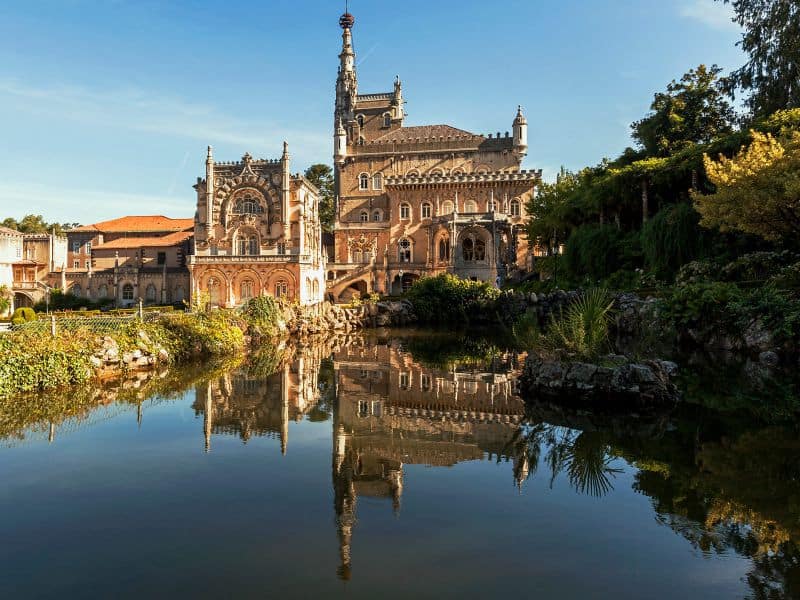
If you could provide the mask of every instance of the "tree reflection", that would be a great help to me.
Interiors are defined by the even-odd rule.
[[[550,470],[550,486],[552,487],[558,475],[564,473],[571,487],[580,493],[600,498],[613,489],[612,481],[622,470],[611,465],[616,458],[611,454],[611,449],[601,432],[579,431],[540,422],[526,425],[518,429],[505,449],[505,453],[513,458],[515,482],[519,485],[536,473],[542,460]]]

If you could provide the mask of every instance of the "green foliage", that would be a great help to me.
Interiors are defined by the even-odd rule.
[[[664,301],[663,312],[664,316],[678,326],[686,328],[695,327],[701,324],[708,324],[729,325],[731,320],[727,307],[729,303],[741,301],[742,291],[736,284],[723,282],[711,282],[709,283],[691,283],[674,288],[672,294]]]
[[[334,197],[334,177],[332,168],[325,164],[314,164],[307,168],[305,172],[305,177],[320,190],[319,207],[319,215],[321,224],[324,231],[328,232],[332,232],[335,218]]]
[[[489,283],[462,279],[450,274],[441,274],[434,277],[424,277],[416,281],[405,296],[413,303],[415,313],[422,323],[450,322],[468,322],[493,313],[493,306],[501,292]]]
[[[722,0],[731,4],[735,12],[735,20],[744,30],[740,45],[748,56],[747,62],[727,78],[727,89],[732,92],[738,88],[750,93],[747,104],[755,117],[768,115],[777,110],[800,106],[800,45],[796,42],[800,36],[800,5],[792,1],[758,0]]]
[[[617,228],[609,225],[584,225],[574,230],[567,242],[564,258],[564,263],[570,275],[577,280],[588,278],[596,281],[607,277],[622,267],[621,248],[624,236]]]
[[[11,321],[15,325],[20,325],[27,322],[35,321],[37,318],[35,311],[31,308],[27,307],[20,307],[14,310]]]
[[[605,289],[593,288],[584,293],[557,316],[553,315],[546,331],[541,338],[542,347],[556,353],[562,353],[582,359],[594,359],[607,350],[613,300]]]
[[[479,335],[469,334],[454,335],[449,332],[435,336],[427,335],[423,338],[412,337],[404,342],[403,346],[412,356],[414,360],[427,367],[448,371],[461,368],[469,368],[488,369],[490,364],[501,352],[497,345],[491,340]]]
[[[651,108],[651,114],[632,125],[633,137],[649,156],[667,156],[694,144],[708,143],[718,136],[730,133],[734,115],[732,107],[725,97],[718,80],[718,76],[722,69],[715,65],[709,68],[702,64],[683,75],[680,81],[673,80],[667,87],[667,91],[656,93]]]
[[[701,256],[707,246],[706,235],[699,227],[699,216],[690,204],[682,203],[662,209],[641,230],[641,243],[646,266],[654,272],[657,277],[672,278],[682,265]]]
[[[279,300],[271,296],[260,296],[251,299],[240,308],[241,315],[247,323],[249,327],[248,331],[251,335],[262,336],[273,335],[278,332],[281,323],[283,319],[283,306]]]
[[[191,313],[170,315],[161,319],[161,326],[179,343],[174,349],[177,358],[184,358],[195,355],[216,356],[235,353],[244,347],[244,330],[247,324],[232,311],[219,309],[206,313]]]
[[[519,349],[528,350],[538,347],[542,333],[539,323],[538,314],[536,310],[532,308],[528,308],[512,327],[512,334],[516,345]]]
[[[562,169],[555,184],[541,183],[538,188],[537,192],[527,203],[526,208],[529,219],[526,226],[528,239],[536,241],[541,245],[551,249],[553,244],[563,243],[567,237],[569,224],[579,219],[580,206],[575,195],[581,181],[581,176]]]
[[[0,285],[0,316],[5,315],[9,310],[11,306],[12,293],[7,285]]]
[[[113,305],[114,299],[106,299],[97,301],[93,301],[85,297],[79,297],[69,293],[65,293],[61,290],[57,290],[50,291],[49,305],[44,299],[34,305],[34,309],[38,312],[45,312],[48,306],[51,311],[66,310],[74,310],[85,309],[92,310]]]
[[[35,332],[23,332],[0,334],[0,397],[21,392],[42,390],[87,381],[92,373],[92,366],[90,361],[92,337],[85,332],[76,332],[55,338]]]

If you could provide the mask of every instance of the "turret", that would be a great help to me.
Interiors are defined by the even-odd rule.
[[[396,76],[394,84],[394,92],[391,104],[394,112],[394,119],[402,121],[404,117],[404,103],[402,93],[402,84],[399,76]]]
[[[281,159],[282,176],[281,195],[281,217],[284,234],[284,240],[288,247],[290,244],[290,224],[289,217],[290,193],[290,182],[291,178],[290,171],[290,157],[288,151],[288,144],[285,140],[283,146],[283,151]]]
[[[513,143],[515,155],[520,159],[527,155],[528,145],[527,121],[522,111],[522,107],[518,105],[518,111],[513,123]]]
[[[205,199],[206,203],[205,226],[207,239],[211,237],[213,228],[213,208],[214,182],[214,162],[212,150],[212,146],[209,145],[207,149],[206,172],[206,190]]]
[[[347,154],[347,134],[342,124],[341,117],[338,117],[334,138],[334,163],[340,166],[344,164]]]

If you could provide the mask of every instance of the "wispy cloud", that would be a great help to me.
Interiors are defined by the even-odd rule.
[[[686,0],[680,8],[680,16],[697,21],[711,28],[721,30],[739,30],[738,24],[733,21],[734,13],[730,5],[718,0]]]
[[[91,125],[100,128],[124,129],[154,134],[192,139],[212,144],[232,144],[255,153],[263,149],[265,142],[274,143],[276,153],[280,151],[279,140],[288,139],[295,156],[310,157],[327,155],[329,137],[322,132],[288,127],[284,124],[251,118],[245,120],[227,115],[214,107],[180,98],[161,95],[133,87],[100,91],[73,85],[33,85],[14,79],[0,79],[0,103],[13,106],[14,110],[51,116]]]

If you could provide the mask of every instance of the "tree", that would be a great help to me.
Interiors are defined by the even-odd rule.
[[[726,87],[732,94],[737,88],[750,92],[747,103],[754,117],[764,117],[777,110],[800,107],[800,4],[795,0],[720,0],[734,7],[735,21],[745,29],[739,44],[749,57],[745,65],[732,73],[726,80]]]
[[[707,176],[716,187],[716,192],[708,195],[693,193],[696,208],[702,218],[700,224],[706,227],[719,227],[722,232],[731,230],[754,234],[771,241],[783,240],[797,242],[800,237],[800,132],[787,132],[779,137],[753,131],[753,142],[731,158],[721,157],[716,161],[705,155],[704,160]]]
[[[27,214],[19,221],[10,217],[3,220],[1,225],[25,233],[49,233],[54,231],[57,234],[61,234],[66,230],[81,226],[77,223],[68,223],[62,224],[46,222],[42,215]]]
[[[571,207],[571,201],[580,183],[580,176],[562,168],[555,184],[540,183],[537,192],[528,202],[526,207],[529,218],[526,227],[528,240],[537,240],[550,249],[555,237],[557,243],[563,243],[568,236],[572,225],[570,217]]]
[[[320,192],[319,205],[319,215],[323,230],[327,232],[332,232],[335,218],[334,205],[334,182],[333,171],[330,166],[323,164],[314,164],[305,170],[305,177],[318,188]]]
[[[651,105],[651,114],[631,125],[633,138],[649,156],[665,157],[694,144],[707,143],[719,136],[732,132],[731,124],[734,118],[734,113],[722,90],[718,75],[722,70],[714,64],[709,68],[702,64],[683,75],[680,81],[673,80],[667,87],[666,92],[657,92]]]

